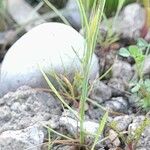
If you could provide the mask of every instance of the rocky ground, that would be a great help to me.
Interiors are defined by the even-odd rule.
[[[10,92],[0,99],[0,122],[1,126],[0,131],[0,148],[3,150],[22,150],[26,149],[39,150],[47,150],[47,145],[48,131],[46,127],[49,126],[56,131],[62,132],[63,134],[66,133],[75,137],[78,132],[78,128],[79,128],[77,119],[73,116],[70,112],[63,108],[58,99],[52,96],[51,94],[39,91],[26,86],[20,88],[15,92]],[[96,149],[104,149],[107,147],[110,149],[114,149],[122,145],[122,140],[118,136],[118,132],[124,132],[129,131],[133,134],[136,128],[140,126],[142,121],[145,119],[145,115],[133,114],[129,108],[129,103],[122,97],[118,97],[114,98],[110,98],[110,100],[106,100],[104,104],[108,108],[124,114],[117,115],[115,114],[109,116],[108,123],[107,122],[108,126],[103,134],[103,137],[110,137],[103,143],[98,144]],[[99,108],[89,105],[89,108],[86,112],[86,117],[85,126],[86,130],[92,133],[97,130],[98,124],[98,119],[103,115],[103,111]],[[150,127],[146,127],[136,147],[137,150],[148,150],[150,146]],[[53,149],[70,149],[74,146],[59,146],[59,144],[54,144]],[[113,122],[117,123],[115,129],[112,129],[109,124]],[[102,93],[102,89],[100,91],[101,85],[98,90]],[[86,142],[91,142],[88,138]],[[99,99],[103,99],[100,96]],[[100,140],[103,138],[101,136]],[[114,130],[117,129],[117,131]]]
[[[79,123],[74,115],[65,108],[62,105],[58,99],[54,95],[49,92],[45,92],[41,89],[32,88],[27,85],[20,87],[14,92],[9,92],[0,99],[0,150],[48,150],[48,137],[49,133],[48,126],[54,130],[64,134],[76,138],[79,133]],[[90,93],[89,97],[105,108],[109,110],[110,112],[106,127],[102,135],[99,139],[99,142],[96,147],[96,150],[123,150],[121,149],[132,150],[130,147],[132,143],[132,138],[136,138],[134,134],[137,128],[141,126],[141,123],[146,124],[145,117],[149,118],[149,114],[142,110],[140,108],[137,102],[137,97],[134,97],[130,92],[130,81],[134,78],[136,78],[135,67],[132,59],[125,59],[119,56],[118,55],[118,50],[121,46],[125,46],[126,44],[120,42],[115,46],[110,47],[109,51],[103,52],[102,49],[97,48],[96,53],[99,58],[100,63],[99,68],[104,68],[105,71],[112,66],[111,73],[101,80],[96,80]],[[127,7],[120,15],[116,24],[114,27],[115,32],[121,34],[121,39],[135,40],[141,36],[141,32],[143,25],[144,11],[142,7],[136,4]],[[85,129],[91,133],[93,133],[97,130],[99,120],[104,114],[104,110],[88,102],[87,103]],[[150,150],[150,126],[147,126],[137,142],[135,149],[138,150]],[[52,134],[53,142],[52,150],[76,150],[77,146],[65,140],[62,144],[60,137]],[[144,76],[150,76],[150,57],[147,57],[143,67]],[[101,32],[106,32],[107,30],[104,22],[100,27]],[[87,144],[92,144],[92,137],[88,136],[86,139]],[[149,32],[145,36],[145,40],[149,40],[150,34]],[[76,111],[78,112],[78,107],[75,107]],[[123,136],[119,136],[121,132]],[[102,142],[101,142],[104,138],[106,139]]]

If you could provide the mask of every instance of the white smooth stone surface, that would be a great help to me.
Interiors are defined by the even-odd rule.
[[[49,73],[55,72],[60,74],[61,73],[65,75],[72,76],[75,71],[82,71],[80,58],[82,59],[84,52],[85,39],[75,30],[71,27],[64,24],[58,23],[44,23],[34,28],[21,37],[8,51],[3,61],[1,69],[0,91],[1,95],[5,94],[9,91],[14,91],[19,87],[23,85],[28,85],[32,87],[47,87],[47,84],[41,73],[39,69],[39,64],[43,68],[44,72]],[[94,79],[99,72],[98,59],[94,53],[92,60],[90,72],[90,79]]]

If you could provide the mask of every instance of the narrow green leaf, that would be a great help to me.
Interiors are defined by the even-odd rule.
[[[106,112],[103,117],[101,121],[99,122],[99,126],[96,134],[94,142],[92,146],[91,150],[94,150],[95,147],[99,139],[99,138],[103,131],[107,121],[108,117],[108,112]]]
[[[54,5],[51,4],[53,3],[49,3],[51,2],[47,0],[43,0],[47,5],[49,7],[59,16],[64,23],[70,26],[70,24],[67,20],[59,11]]]
[[[71,140],[75,140],[71,138],[58,132],[54,130],[48,126],[43,124],[43,126],[51,132],[52,132],[66,139]]]

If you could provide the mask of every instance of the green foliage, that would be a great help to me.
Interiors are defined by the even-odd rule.
[[[137,45],[131,45],[127,48],[121,48],[119,51],[119,55],[123,56],[124,57],[129,57],[129,56],[133,57],[135,61],[136,67],[137,72],[140,78],[140,81],[143,77],[143,64],[145,59],[149,52],[150,44],[149,44],[143,39],[139,38],[137,42]],[[143,51],[146,50],[146,51],[144,54]]]
[[[129,57],[129,56],[134,58],[136,67],[136,70],[139,77],[139,80],[135,82],[133,88],[131,90],[132,93],[136,93],[140,99],[140,105],[144,108],[148,110],[150,109],[150,79],[144,80],[143,70],[143,66],[145,59],[149,53],[150,44],[148,44],[145,40],[140,38],[137,42],[137,45],[132,45],[127,48],[121,48],[119,51],[119,55],[123,56],[124,57]],[[145,50],[145,54],[144,52]]]
[[[123,47],[119,50],[119,55],[123,57],[129,57],[130,56],[130,52],[128,51],[129,50]]]
[[[150,110],[150,79],[146,79],[148,80],[144,80],[144,81],[141,85],[140,90],[139,88],[139,92],[141,99],[141,103],[142,107],[146,109],[146,110]]]
[[[3,13],[5,8],[5,1],[4,0],[0,0],[0,13]]]

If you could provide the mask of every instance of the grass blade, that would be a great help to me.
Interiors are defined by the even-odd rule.
[[[71,140],[75,140],[71,138],[60,133],[45,125],[42,125],[50,131],[48,132],[52,132],[66,139]]]
[[[47,5],[49,7],[59,16],[64,23],[70,26],[70,24],[67,20],[59,11],[53,4],[52,6],[52,2],[51,4],[48,0],[43,0]]]
[[[88,18],[86,14],[86,10],[84,4],[82,0],[75,0],[77,1],[80,12],[81,19],[82,25],[83,30],[85,27],[87,31],[88,29],[89,31]]]
[[[99,138],[103,131],[107,121],[108,117],[108,112],[106,112],[103,117],[99,124],[99,129],[98,127],[97,133],[95,137],[94,143],[93,144],[91,150],[94,150],[95,147],[99,139]]]

